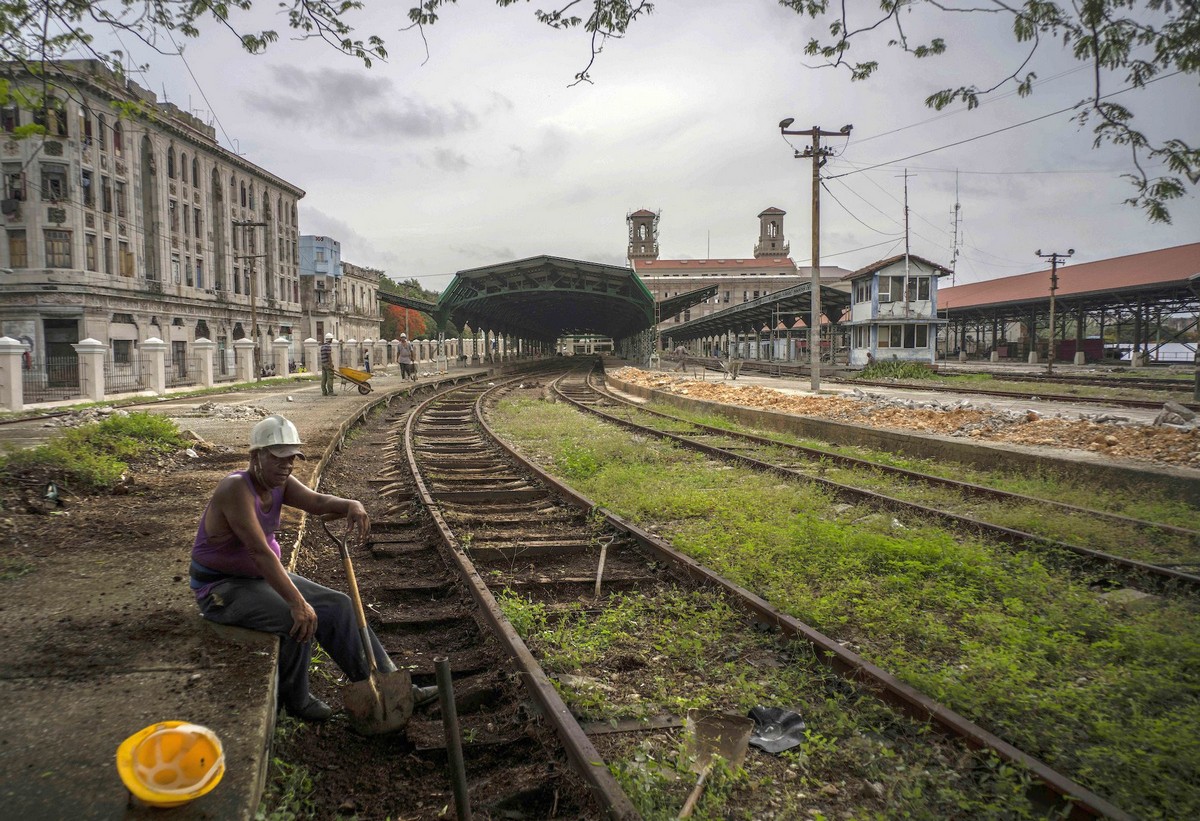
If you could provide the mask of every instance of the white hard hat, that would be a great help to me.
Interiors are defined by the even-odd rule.
[[[302,443],[295,425],[289,420],[279,414],[271,414],[255,425],[251,432],[250,447],[251,451],[267,448],[273,456],[282,458],[297,456],[304,458],[301,447]]]
[[[330,341],[334,339],[334,335],[330,332],[327,332],[324,337],[325,341]]]
[[[404,333],[401,333],[400,336],[401,339],[406,339],[407,337],[408,336]]]

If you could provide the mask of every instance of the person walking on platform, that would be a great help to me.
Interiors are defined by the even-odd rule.
[[[417,379],[414,363],[414,350],[413,345],[409,342],[406,333],[400,333],[397,349],[397,361],[400,365],[402,378],[409,378],[414,381]]]
[[[190,583],[203,617],[218,624],[239,626],[276,635],[280,638],[278,669],[280,705],[292,715],[310,722],[330,719],[333,709],[310,693],[308,674],[314,640],[329,654],[351,681],[364,681],[371,675],[350,597],[289,572],[281,565],[281,549],[275,537],[284,504],[317,515],[335,514],[346,517],[348,534],[366,540],[371,522],[362,502],[312,491],[292,475],[294,460],[305,458],[296,425],[280,415],[270,415],[251,429],[248,469],[232,472],[219,482],[201,518],[191,554]],[[386,673],[397,670],[374,633],[367,631],[380,670]],[[437,695],[436,687],[412,689],[415,703],[426,703]]]
[[[686,356],[688,352],[686,346],[680,343],[674,350],[674,352],[679,359],[679,364],[677,370],[685,372],[687,367]]]
[[[332,358],[332,342],[335,336],[331,333],[326,333],[323,342],[319,350],[319,360],[322,376],[321,382],[322,396],[334,396],[334,374]]]

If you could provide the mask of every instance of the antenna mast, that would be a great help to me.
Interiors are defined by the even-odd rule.
[[[961,239],[959,233],[961,215],[960,211],[961,207],[959,199],[959,173],[956,169],[956,191],[954,208],[952,213],[953,227],[953,241],[950,265],[951,277],[951,286],[953,287],[955,283],[956,265],[959,254]]]

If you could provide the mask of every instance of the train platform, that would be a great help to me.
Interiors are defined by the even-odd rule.
[[[314,486],[345,425],[374,404],[411,387],[397,376],[375,375],[372,394],[338,391],[334,397],[321,396],[319,381],[264,383],[263,388],[214,398],[226,412],[213,414],[201,408],[212,396],[169,398],[138,408],[167,416],[198,438],[196,468],[159,477],[135,475],[126,499],[141,495],[161,518],[162,539],[155,549],[132,551],[122,540],[122,522],[74,532],[68,544],[32,544],[14,517],[4,523],[6,551],[16,543],[29,564],[27,572],[0,581],[0,802],[8,817],[30,819],[114,819],[118,818],[249,819],[254,816],[266,771],[274,722],[275,638],[250,631],[214,627],[201,619],[188,586],[187,559],[198,519],[219,478],[246,465],[249,432],[262,410],[286,416],[296,424],[306,445],[307,461],[297,461],[295,476]],[[123,739],[148,726],[165,720],[184,720],[210,727],[223,742],[226,759],[224,778],[213,792],[174,810],[152,809],[133,801],[118,777],[114,756]],[[33,444],[59,430],[40,421],[0,426],[0,437],[11,445]],[[70,499],[60,515],[95,523],[109,497]],[[451,379],[489,372],[485,366],[452,368]],[[301,523],[294,510],[280,525],[294,537]],[[420,384],[448,377],[422,376]],[[229,412],[245,407],[244,418]]]

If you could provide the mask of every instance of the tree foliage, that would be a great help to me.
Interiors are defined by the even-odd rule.
[[[398,338],[400,332],[406,332],[410,339],[426,336],[434,324],[429,316],[414,310],[388,304],[384,307],[380,338],[389,339]],[[382,292],[406,296],[433,303],[437,301],[439,294],[422,287],[417,280],[412,278],[398,282],[384,275],[380,279],[379,290]]]

